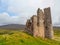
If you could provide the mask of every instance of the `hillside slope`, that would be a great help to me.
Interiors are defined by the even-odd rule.
[[[0,35],[0,45],[60,45],[60,42],[59,41],[51,40],[49,39],[34,38],[34,37],[28,34],[20,31],[5,31],[5,30],[4,31],[0,31],[1,34],[3,32],[5,33],[5,32],[10,32],[8,34],[2,34],[2,35]],[[11,32],[11,33],[10,33]]]

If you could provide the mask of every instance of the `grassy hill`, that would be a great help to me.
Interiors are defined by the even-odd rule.
[[[12,31],[8,30],[0,30],[0,45],[60,45],[60,41],[59,41],[58,37],[60,37],[59,33],[60,34],[59,32],[58,34],[59,30],[55,30],[55,36],[58,38],[53,39],[55,40],[47,39],[43,39],[38,37],[36,38],[26,33],[20,31],[16,31],[10,30]]]

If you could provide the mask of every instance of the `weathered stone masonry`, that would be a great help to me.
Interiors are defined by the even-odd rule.
[[[35,15],[32,16],[30,20],[29,18],[26,23],[26,29],[28,32],[29,33],[35,37],[37,37],[48,38],[53,39],[53,29],[52,25],[51,14],[50,7],[46,8],[44,10],[44,13],[39,7],[37,11],[37,16]]]

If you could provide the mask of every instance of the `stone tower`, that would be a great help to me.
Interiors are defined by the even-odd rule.
[[[34,36],[34,37],[38,37],[45,38],[53,39],[53,29],[52,25],[51,14],[50,7],[47,8],[46,9],[45,7],[44,12],[39,8],[38,7],[37,14],[38,15],[34,15],[30,18],[32,19],[27,20],[26,27],[27,32]]]
[[[39,8],[38,7],[37,14],[37,18],[38,22],[37,20],[38,30],[38,36],[45,38],[44,37],[44,16],[43,11]]]
[[[32,17],[32,26],[33,32],[33,36],[36,37],[38,36],[38,32],[37,23],[37,17],[38,16],[34,15]]]
[[[48,38],[53,38],[53,29],[52,25],[51,14],[50,7],[44,9],[45,21],[45,37]]]

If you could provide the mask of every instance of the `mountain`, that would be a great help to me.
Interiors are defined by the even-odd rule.
[[[7,24],[9,25],[0,26],[0,29],[4,29],[15,30],[24,30],[25,29],[25,25],[19,24],[21,25],[17,24]]]

